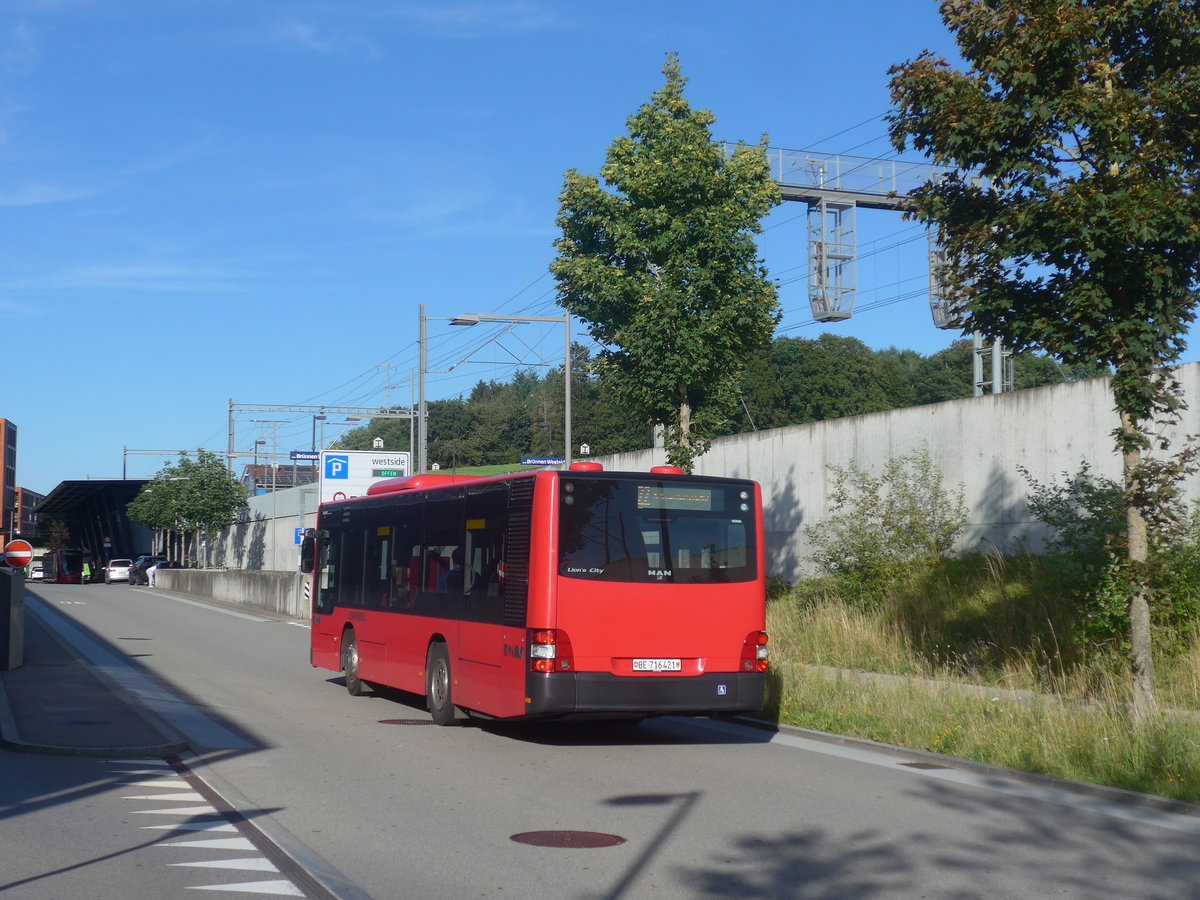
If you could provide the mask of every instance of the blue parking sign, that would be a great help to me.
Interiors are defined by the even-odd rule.
[[[329,479],[348,479],[350,466],[349,463],[349,456],[345,455],[327,455],[325,459],[324,478]]]

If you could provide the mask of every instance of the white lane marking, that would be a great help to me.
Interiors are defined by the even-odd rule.
[[[117,759],[107,761],[112,764],[125,765],[130,765],[138,768],[128,771],[150,771],[150,769],[143,769],[140,767],[158,767],[161,769],[168,770],[174,775],[174,771],[166,761],[160,760],[133,759],[127,760]],[[115,771],[124,771],[122,770],[112,770]]]
[[[150,595],[164,599],[172,600],[179,603],[222,614],[258,623],[268,622],[272,620],[235,611],[180,597],[153,591],[145,591]]]
[[[279,873],[278,868],[267,859],[260,857],[250,857],[248,858],[186,862],[169,864],[173,867],[215,868],[242,871],[257,871]]]
[[[166,841],[153,844],[158,847],[183,847],[222,850],[255,851],[255,847],[247,838],[238,837],[236,838],[226,838],[177,841]]]
[[[156,800],[176,802],[200,802],[204,800],[203,796],[195,792],[183,792],[179,793],[168,793],[136,795],[123,795],[121,799],[140,800]]]
[[[192,887],[187,889],[196,890],[220,891],[267,894],[279,896],[304,897],[304,894],[289,881],[285,880]]]
[[[122,782],[122,786],[137,786],[152,787],[175,788],[186,789],[192,787],[186,781],[175,779],[160,778],[156,779],[143,781]]]
[[[186,807],[167,809],[139,810],[132,811],[134,814],[172,815],[195,816],[223,817],[223,814],[211,806],[205,805],[200,806]]]
[[[155,847],[182,848],[186,851],[212,852],[229,851],[257,853],[259,848],[226,817],[207,802],[165,810],[135,810],[137,814],[175,814],[189,817],[186,822],[145,826],[141,828],[167,831],[165,839],[154,843]],[[274,879],[266,881],[186,886],[190,890],[196,890],[289,897],[305,897],[304,893],[289,879]],[[203,869],[211,873],[218,871],[255,872],[281,874],[277,866],[264,856],[242,856],[234,858],[199,860],[168,863],[170,867],[183,867]],[[178,786],[192,786],[184,779],[163,777],[133,784],[140,786],[165,788],[165,793],[127,796],[121,799],[144,801],[163,800],[177,802],[186,799],[204,800],[199,792],[178,793]],[[129,761],[124,768],[110,770],[128,775],[133,773],[131,767],[143,764]],[[152,774],[169,774],[165,768]],[[179,774],[172,766],[169,775]],[[209,837],[214,834],[237,836]]]
[[[991,776],[987,776],[953,768],[953,761],[947,761],[945,769],[914,769],[904,765],[908,760],[878,751],[835,744],[776,731],[769,742],[807,751],[890,769],[901,769],[907,774],[1005,794],[1023,799],[1044,802],[1100,815],[1190,834],[1200,835],[1200,818],[1137,806],[1073,793],[1069,791]],[[711,720],[695,719],[690,724],[731,734],[744,734],[747,726]]]
[[[216,832],[220,833],[237,832],[237,828],[232,824],[226,821],[218,822],[188,822],[172,824],[164,824],[144,826],[139,826],[143,830],[169,830],[183,832]]]

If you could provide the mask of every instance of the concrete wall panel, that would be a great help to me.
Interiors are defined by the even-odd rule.
[[[854,464],[873,474],[879,473],[889,460],[927,449],[949,490],[962,485],[970,519],[960,549],[1009,552],[1027,546],[1036,550],[1045,536],[1043,527],[1031,517],[1026,505],[1027,484],[1018,467],[1024,467],[1040,484],[1059,483],[1087,462],[1094,474],[1120,481],[1121,463],[1111,436],[1118,423],[1107,378],[1079,382],[743,434],[720,439],[696,463],[697,474],[753,478],[763,485],[768,571],[792,580],[810,570],[811,548],[804,529],[830,515],[828,497],[834,481],[828,467]],[[212,540],[212,563],[238,569],[294,571],[297,563],[294,528],[314,525],[315,518],[305,499],[287,500],[281,494],[272,504],[269,498],[256,498],[254,517]],[[1200,362],[1176,370],[1189,405],[1181,425],[1164,433],[1177,448],[1186,435],[1200,433]],[[656,449],[596,458],[609,470],[643,471],[666,462],[664,450]],[[264,602],[304,613],[299,599],[282,601],[255,586],[254,594]],[[1192,475],[1184,485],[1186,498],[1200,499],[1200,475]],[[223,599],[230,602],[252,582],[236,581]]]

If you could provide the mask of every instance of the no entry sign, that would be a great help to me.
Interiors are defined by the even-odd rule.
[[[29,564],[32,559],[33,554],[33,550],[30,544],[23,540],[12,540],[5,546],[4,553],[5,561],[11,566],[15,568],[21,568]]]

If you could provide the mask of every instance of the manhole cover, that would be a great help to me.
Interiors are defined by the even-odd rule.
[[[392,725],[433,725],[432,720],[424,719],[386,719],[384,720],[379,720],[379,724]]]
[[[616,835],[584,831],[571,831],[557,830],[520,833],[511,836],[511,841],[536,846],[558,848],[597,848],[614,846],[624,843],[625,839]]]
[[[923,770],[940,770],[950,768],[943,765],[921,762],[910,762],[908,763],[901,763],[902,766]]]

